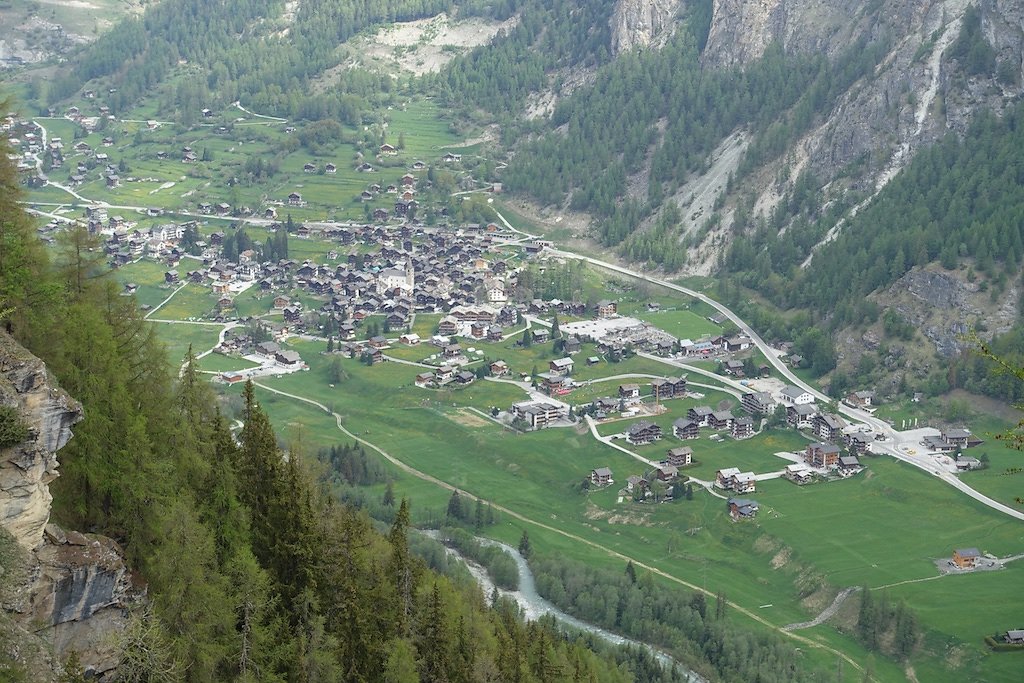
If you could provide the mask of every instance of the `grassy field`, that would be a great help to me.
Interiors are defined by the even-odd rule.
[[[762,615],[779,624],[807,618],[801,588],[809,573],[826,586],[867,585],[875,587],[934,575],[932,561],[959,545],[975,545],[1002,555],[1024,544],[1024,530],[926,476],[884,459],[870,459],[868,472],[850,480],[799,488],[783,480],[760,482],[757,494],[763,513],[755,524],[737,525],[725,521],[723,502],[698,491],[694,500],[659,506],[620,502],[612,489],[582,495],[575,485],[592,467],[610,466],[619,481],[644,466],[574,430],[556,429],[516,436],[464,409],[468,406],[503,405],[523,395],[514,386],[478,382],[458,392],[425,392],[410,386],[416,368],[388,364],[369,368],[347,360],[348,380],[333,390],[325,385],[323,362],[309,346],[295,345],[313,366],[311,372],[267,381],[268,386],[301,393],[330,404],[345,416],[346,426],[415,467],[477,495],[714,590],[724,590],[731,599],[748,606],[773,605]],[[802,448],[807,440],[794,432],[783,431],[740,442],[692,441],[699,465],[686,473],[708,478],[719,467],[736,466],[761,472],[780,468],[786,464],[771,453]],[[569,544],[553,532],[529,528],[544,550],[554,550],[594,562],[617,564],[593,548]],[[955,606],[920,613],[932,639],[950,631],[945,622],[955,620]],[[807,633],[815,639],[855,654],[863,652],[859,645],[827,626]],[[964,665],[986,677],[991,670],[980,648],[966,644]],[[899,668],[881,659],[874,667],[881,680],[900,680]],[[515,542],[522,524],[508,524],[494,530],[496,535]],[[907,585],[926,593],[946,579]],[[652,454],[675,444],[668,438],[650,449]],[[933,679],[949,679],[949,673],[938,664]],[[787,548],[785,565],[775,569],[781,547]],[[1018,600],[998,613],[1021,609]],[[949,636],[969,639],[966,628]],[[888,589],[899,596],[903,587]]]
[[[165,284],[164,274],[167,270],[166,266],[156,261],[145,259],[128,264],[113,271],[114,275],[121,284],[133,283],[139,285],[135,295],[139,304],[154,307],[169,296],[177,288]]]
[[[230,356],[218,353],[212,353],[199,360],[198,365],[199,369],[203,371],[214,372],[222,372],[242,370],[258,366],[258,364],[236,356]]]
[[[172,298],[165,304],[153,312],[151,317],[155,319],[170,320],[186,320],[203,318],[213,310],[217,299],[210,289],[194,284],[188,284],[174,293]],[[170,290],[165,297],[170,295],[175,290]]]
[[[157,334],[167,348],[168,357],[172,364],[179,366],[187,351],[190,344],[196,355],[212,348],[217,344],[220,328],[212,325],[195,325],[152,322],[157,328]]]

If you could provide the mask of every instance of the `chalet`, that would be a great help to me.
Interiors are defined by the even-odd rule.
[[[626,435],[627,442],[634,445],[641,445],[650,443],[662,439],[662,431],[660,426],[645,420],[639,420],[628,428]]]
[[[276,309],[283,309],[287,307],[292,305],[291,299],[287,296],[283,295],[279,295],[274,298],[273,303],[273,307]]]
[[[676,438],[681,439],[696,439],[699,435],[699,427],[698,423],[692,420],[680,418],[673,422],[673,433]]]
[[[397,148],[390,144],[385,143],[379,146],[379,153],[382,155],[393,156],[398,154]]]
[[[293,192],[288,195],[287,200],[289,205],[294,206],[302,206],[303,202],[301,194],[297,192]]]
[[[755,475],[751,472],[742,472],[737,474],[733,477],[732,488],[736,493],[750,493],[755,491],[756,487],[756,480]]]
[[[164,277],[166,283],[175,283],[179,282],[179,274],[177,270],[172,270],[165,271]]]
[[[366,202],[371,201],[374,197],[373,193],[367,190],[363,190],[360,194],[359,198],[361,202]]]
[[[862,409],[871,407],[874,399],[874,392],[870,391],[856,391],[848,394],[843,400],[845,404],[853,408]]]
[[[599,356],[591,356],[586,359],[587,366],[590,367],[600,363],[601,360]]]
[[[299,322],[301,318],[301,309],[294,305],[283,308],[283,317],[286,322],[293,323]]]
[[[979,445],[984,442],[973,435],[967,429],[949,429],[941,431],[941,438],[948,444],[961,448],[967,448]]]
[[[384,357],[380,349],[374,348],[368,348],[362,352],[362,359],[370,365],[375,365],[384,362]]]
[[[955,465],[959,471],[966,471],[978,469],[983,465],[979,459],[968,456],[960,455],[956,458]]]
[[[961,569],[971,569],[975,568],[977,562],[981,555],[977,548],[972,547],[968,548],[954,549],[952,557],[952,563]]]
[[[567,417],[568,413],[568,406],[537,402],[522,402],[513,404],[511,412],[515,418],[524,420],[533,429],[540,429],[559,419]]]
[[[506,375],[510,373],[510,369],[506,362],[501,360],[490,363],[489,370],[492,376],[499,377]]]
[[[635,400],[640,398],[640,389],[638,384],[631,383],[627,384],[621,384],[618,388],[618,394],[620,398],[628,400]]]
[[[832,468],[837,466],[840,454],[839,447],[831,443],[812,443],[807,446],[804,456],[805,462],[812,467],[819,468]]]
[[[846,456],[840,456],[838,460],[838,466],[841,472],[850,474],[858,472],[862,469],[862,465],[857,457],[853,455],[848,455]]]
[[[446,316],[438,323],[438,334],[446,336],[452,336],[457,334],[459,330],[459,322],[454,316]]]
[[[437,383],[443,385],[453,380],[455,376],[455,369],[450,366],[441,366],[434,372],[434,378]]]
[[[600,467],[591,471],[590,478],[590,483],[595,486],[603,487],[614,483],[612,476],[612,471],[606,467]]]
[[[1024,645],[1024,629],[1020,629],[1016,630],[1009,630],[1004,634],[1003,639],[1005,643],[1015,645]]]
[[[741,402],[742,407],[748,412],[752,414],[761,414],[763,415],[771,413],[774,409],[775,403],[769,392],[750,392],[742,395]]]
[[[415,160],[411,165],[412,170],[422,170],[427,167],[425,163],[421,160]]]
[[[442,161],[446,163],[461,162],[461,154],[456,154],[448,152],[442,156]]]
[[[414,212],[418,204],[415,200],[398,199],[394,205],[394,214],[397,216],[407,216]]]
[[[386,348],[389,344],[388,339],[381,335],[377,335],[372,337],[368,339],[368,343],[371,348],[382,349]]]
[[[579,353],[582,349],[582,343],[576,336],[570,336],[565,341],[563,347],[563,352],[568,355]]]
[[[457,358],[462,355],[462,347],[458,344],[450,344],[445,346],[443,350],[443,354],[444,358],[448,359],[452,359]]]
[[[596,313],[598,318],[607,318],[616,315],[617,311],[617,303],[609,300],[601,300],[596,305]]]
[[[689,409],[687,413],[687,418],[697,423],[697,425],[701,427],[708,426],[710,423],[711,417],[714,411],[709,406],[694,406]]]
[[[468,371],[461,371],[456,374],[455,379],[457,383],[463,385],[467,385],[473,382],[476,378],[475,373]]]
[[[802,404],[800,405],[789,405],[786,409],[786,416],[787,424],[797,429],[808,429],[813,427],[813,419],[817,412],[813,404]]]
[[[811,482],[814,479],[815,473],[806,463],[793,463],[786,466],[783,476],[796,484],[801,485]]]
[[[791,405],[806,405],[814,403],[814,398],[812,394],[798,387],[787,385],[780,392],[780,396],[783,401]]]
[[[715,484],[718,487],[724,489],[733,489],[734,478],[741,473],[737,468],[725,468],[717,471],[716,475]]]
[[[958,450],[958,446],[945,440],[940,436],[925,436],[922,441],[922,445],[931,450],[943,453],[951,453]]]
[[[708,423],[711,428],[716,430],[731,429],[733,422],[735,419],[731,412],[732,411],[716,411],[711,414],[709,418]]]
[[[551,360],[549,363],[549,370],[552,374],[563,375],[567,375],[571,373],[573,368],[573,362],[571,358],[561,358],[559,359]]]
[[[306,173],[315,173],[318,167],[314,164],[308,162],[304,164],[303,171]]]
[[[844,441],[852,454],[857,455],[863,455],[871,452],[872,444],[871,438],[862,432],[852,432],[844,435]]]
[[[845,426],[845,422],[836,415],[825,413],[818,413],[813,420],[813,429],[816,436],[823,441],[828,441],[835,442],[843,437],[842,431]]]
[[[675,447],[677,448],[668,449],[665,463],[678,468],[687,466],[692,464],[692,449],[689,447]]]
[[[752,418],[748,416],[743,416],[745,417],[736,418],[731,425],[731,436],[736,439],[747,438],[754,435],[754,423]]]
[[[571,378],[557,374],[551,373],[541,373],[537,376],[543,381],[543,389],[551,396],[567,394],[573,389],[574,384]]]
[[[281,365],[288,367],[296,367],[302,364],[301,358],[297,352],[289,350],[281,350],[276,353],[274,357],[276,362]]]
[[[759,507],[757,502],[753,500],[738,498],[729,498],[727,502],[730,516],[734,521],[745,519],[751,519],[756,517]]]
[[[482,339],[486,334],[486,325],[481,322],[473,322],[470,327],[470,335],[475,338]]]
[[[751,347],[752,343],[750,339],[743,334],[725,339],[725,347],[728,352],[737,352],[749,349]]]
[[[539,343],[545,343],[550,340],[550,334],[549,330],[542,328],[533,330],[533,338],[534,342]]]
[[[722,366],[722,370],[725,374],[741,378],[745,376],[744,363],[738,360],[726,360]]]
[[[665,463],[658,465],[655,469],[656,475],[660,481],[666,482],[669,481],[673,481],[678,478],[678,469],[676,466]]]
[[[652,396],[658,401],[668,399],[674,397],[674,392],[673,388],[666,379],[657,378],[652,380],[650,384]]]
[[[388,210],[382,208],[378,208],[373,211],[372,217],[374,221],[387,221],[389,218],[389,214]]]
[[[414,185],[416,182],[416,176],[408,173],[402,176],[400,180],[401,184],[406,187]]]
[[[262,342],[256,345],[255,349],[255,353],[266,358],[274,358],[278,351],[280,351],[280,346],[274,342],[269,341],[265,342]]]
[[[400,343],[412,346],[417,345],[421,343],[421,339],[419,335],[415,333],[406,333],[401,335],[399,339]]]
[[[527,254],[534,255],[540,253],[544,248],[543,244],[536,242],[524,242],[523,246]]]
[[[424,387],[430,384],[434,379],[434,373],[430,372],[423,372],[418,374],[417,374],[414,382],[416,386]]]
[[[495,325],[491,325],[488,329],[487,334],[487,339],[490,341],[500,342],[503,338],[504,332],[503,327]]]
[[[643,478],[638,475],[630,475],[627,479],[626,488],[628,492],[632,492],[636,489],[641,491],[647,488],[648,482]]]

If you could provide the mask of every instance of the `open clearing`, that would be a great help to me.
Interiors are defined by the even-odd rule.
[[[508,31],[516,25],[518,19],[514,17],[501,22],[477,18],[453,21],[444,12],[433,17],[407,22],[398,22],[382,29],[366,40],[357,42],[357,50],[369,57],[382,60],[415,75],[437,72],[452,59],[474,47],[488,43],[500,31]]]

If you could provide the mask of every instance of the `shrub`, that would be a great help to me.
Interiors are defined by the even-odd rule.
[[[0,406],[0,448],[7,448],[23,441],[28,437],[29,431],[28,426],[22,419],[17,408],[13,406]]]

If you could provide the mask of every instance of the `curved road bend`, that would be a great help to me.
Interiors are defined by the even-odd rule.
[[[794,385],[808,392],[817,399],[827,403],[834,400],[800,379],[783,363],[769,346],[752,328],[729,309],[701,292],[669,282],[614,264],[590,257],[556,249],[549,249],[553,255],[580,260],[592,265],[635,278],[684,294],[707,304],[722,314],[742,332],[748,336],[780,375]],[[889,424],[874,416],[838,403],[838,411],[848,417],[870,425],[878,432],[888,436],[896,445],[880,445],[879,450],[929,473],[992,509],[1020,520],[1024,520],[1024,513],[999,502],[973,489],[951,473],[938,470],[933,464],[919,460],[899,451],[898,446],[902,440],[897,432]],[[702,374],[708,372],[688,366],[692,370]]]

